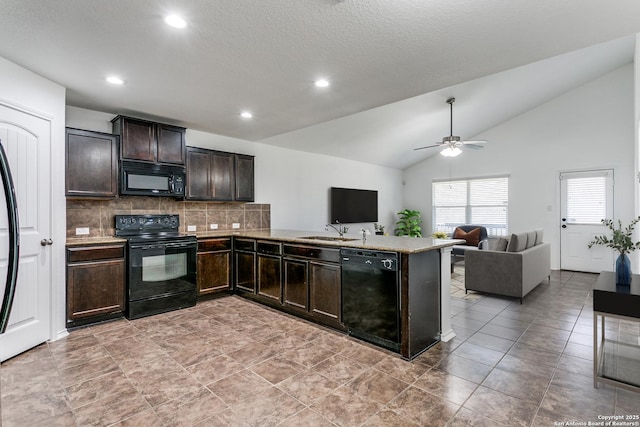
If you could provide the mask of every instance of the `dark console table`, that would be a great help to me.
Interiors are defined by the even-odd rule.
[[[640,392],[640,345],[631,344],[611,339],[605,338],[605,318],[609,317],[631,321],[640,322],[640,275],[633,275],[630,287],[615,285],[615,272],[604,271],[600,275],[593,288],[594,344],[594,387],[598,388],[598,383],[607,383]],[[600,332],[598,325],[598,317],[600,317]]]

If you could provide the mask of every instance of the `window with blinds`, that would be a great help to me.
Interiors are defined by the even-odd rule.
[[[459,180],[451,181],[434,181],[432,185],[433,209],[432,215],[433,221],[433,230],[451,233],[458,225],[467,224],[486,226],[489,236],[503,236],[507,235],[508,203],[508,176],[500,176],[498,177]]]
[[[608,181],[612,175],[611,171],[593,171],[595,172],[566,174],[561,175],[566,184],[565,196],[566,212],[566,222],[576,224],[600,224],[601,220],[610,217],[610,209],[608,205]]]

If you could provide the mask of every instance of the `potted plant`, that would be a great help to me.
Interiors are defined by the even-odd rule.
[[[399,236],[422,237],[421,230],[421,220],[419,211],[414,210],[405,209],[397,213],[400,217],[400,219],[396,224],[395,234]]]
[[[627,254],[632,252],[640,247],[640,242],[632,242],[632,236],[635,225],[640,221],[640,216],[632,221],[627,227],[623,228],[621,220],[617,220],[617,227],[613,220],[605,219],[600,221],[612,231],[612,237],[604,236],[595,236],[593,241],[588,244],[589,249],[594,245],[600,245],[612,248],[619,253],[616,263],[616,284],[621,285],[630,285],[631,281],[631,265]]]

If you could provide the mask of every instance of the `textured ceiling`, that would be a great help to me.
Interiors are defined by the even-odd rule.
[[[68,105],[167,121],[208,132],[310,151],[316,151],[402,168],[416,160],[399,152],[365,160],[357,155],[366,141],[357,135],[360,131],[386,137],[412,131],[412,127],[397,129],[398,120],[383,129],[359,123],[352,149],[330,146],[325,150],[306,144],[293,144],[287,137],[297,130],[406,99],[433,92],[640,31],[640,2],[636,0],[538,0],[534,1],[404,0],[145,0],[1,0],[0,5],[0,56],[66,86]],[[443,99],[435,98],[430,102],[410,104],[414,111],[396,106],[396,114],[406,122],[423,120],[430,107],[442,109]],[[189,24],[182,31],[167,27],[161,19],[169,12],[181,13]],[[121,87],[111,87],[103,81],[107,74],[120,74],[127,83]],[[321,91],[314,87],[312,81],[321,76],[328,78],[333,85]],[[241,120],[238,113],[246,108],[256,114],[252,121]],[[585,59],[583,67],[603,67]],[[369,144],[367,152],[387,148]],[[480,131],[488,127],[480,123],[470,128]],[[346,130],[339,123],[334,132]],[[386,123],[386,118],[380,118],[379,127]]]

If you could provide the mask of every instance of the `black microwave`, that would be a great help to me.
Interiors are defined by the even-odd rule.
[[[177,197],[185,197],[186,168],[182,166],[158,164],[121,160],[120,185],[120,195],[127,195],[156,196]]]

